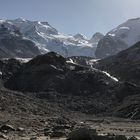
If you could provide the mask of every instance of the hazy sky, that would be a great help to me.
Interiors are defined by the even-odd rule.
[[[105,34],[106,33],[111,29],[115,27],[129,18],[131,18],[140,17],[140,0],[0,0],[0,18],[4,18],[4,19],[8,18],[13,19],[20,17],[22,17],[31,20],[36,20],[47,21],[53,26],[61,32],[68,34],[71,34],[82,33],[89,37],[93,35],[96,31],[101,32]]]

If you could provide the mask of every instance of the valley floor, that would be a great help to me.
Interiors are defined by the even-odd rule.
[[[20,92],[17,92],[4,89],[0,91],[0,140],[6,140],[4,139],[11,140],[43,140],[50,139],[47,135],[51,135],[52,140],[64,140],[68,133],[75,128],[85,127],[89,127],[96,130],[100,135],[104,135],[108,134],[113,135],[125,135],[129,137],[131,136],[135,136],[140,137],[140,120],[133,120],[125,119],[110,117],[99,117],[91,115],[86,115],[77,111],[74,112],[60,108],[58,104],[54,104],[54,102],[44,102],[43,100],[36,98],[32,98],[31,96],[25,95]]]
[[[139,139],[140,139],[140,122],[138,119],[137,121],[125,119],[115,118],[99,118],[88,116],[87,115],[87,119],[83,120],[77,120],[77,125],[82,125],[89,126],[97,131],[99,135],[104,135],[108,134],[113,135],[124,135],[128,137],[134,136]],[[64,137],[52,137],[52,138],[45,136],[44,135],[41,131],[42,130],[46,128],[42,126],[40,129],[34,130],[34,128],[31,130],[32,127],[30,125],[30,130],[29,128],[26,130],[26,134],[24,133],[11,132],[5,135],[8,139],[9,140],[47,140],[48,139],[53,140],[66,140],[66,138]],[[33,119],[32,121],[34,121]],[[4,140],[3,138],[2,140]]]

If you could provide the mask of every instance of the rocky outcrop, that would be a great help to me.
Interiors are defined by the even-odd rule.
[[[96,136],[97,136],[96,130],[84,127],[82,128],[80,128],[72,131],[69,135],[67,139],[68,140],[93,140],[93,137]]]

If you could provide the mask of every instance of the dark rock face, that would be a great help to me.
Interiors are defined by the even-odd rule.
[[[93,140],[93,135],[97,135],[95,131],[94,133],[94,129],[93,132],[91,129],[85,128],[78,128],[80,129],[73,130],[69,135],[67,140]]]
[[[122,41],[118,38],[118,40],[116,37],[115,41],[111,36],[105,36],[104,38],[99,41],[95,54],[97,58],[104,58],[109,56],[114,55],[123,50],[128,48],[128,46]]]
[[[50,52],[45,55],[40,55],[31,60],[27,65],[34,65],[35,66],[47,64],[50,65],[54,65],[59,67],[60,65],[60,67],[66,64],[66,59],[60,55],[56,54],[58,53],[52,52]]]
[[[85,128],[81,128],[79,129],[73,130],[69,135],[67,139],[68,140],[127,140],[127,137],[124,135],[98,135],[94,129]]]
[[[0,128],[1,133],[2,132],[15,131],[15,129],[10,125],[2,125]]]
[[[3,88],[3,83],[8,80],[12,75],[13,77],[13,74],[17,72],[22,66],[22,62],[21,64],[18,60],[14,59],[1,59],[0,62],[0,89]]]
[[[2,74],[1,77],[3,81],[6,81],[7,80],[15,73],[22,67],[22,65],[18,60],[14,59],[9,59],[5,60],[1,60],[0,63],[0,70]]]
[[[0,30],[0,58],[12,58],[16,57],[27,58],[31,58],[35,56],[40,54],[40,51],[39,50],[32,41],[24,39],[23,39],[22,35],[19,30],[15,27],[15,29],[13,30],[8,28],[3,25],[1,25]]]

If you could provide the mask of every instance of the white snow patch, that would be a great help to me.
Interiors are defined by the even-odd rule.
[[[65,62],[68,62],[66,63],[76,64],[71,58]]]
[[[113,37],[117,35],[109,33],[108,35]]]
[[[91,59],[90,62],[94,62],[92,63],[99,61],[101,59]]]
[[[128,27],[121,27],[118,29],[123,29],[130,30],[130,28]]]
[[[0,23],[6,22],[5,21],[5,20],[0,19]]]
[[[37,24],[42,25],[40,21],[37,22],[39,23]]]
[[[120,81],[115,77],[111,76],[110,74],[105,71],[101,71],[113,80],[117,82]]]
[[[0,75],[2,75],[2,72],[0,70]]]
[[[21,63],[25,63],[29,62],[32,58],[14,58],[17,60],[21,62]]]
[[[24,22],[27,22],[25,21],[27,20],[22,17],[21,17],[18,19]]]

